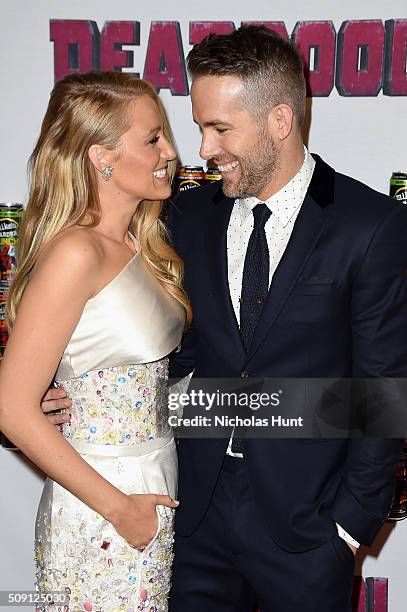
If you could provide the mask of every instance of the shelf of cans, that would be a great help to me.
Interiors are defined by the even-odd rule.
[[[8,292],[16,267],[16,245],[18,237],[18,230],[23,214],[23,205],[10,202],[0,204],[0,351],[2,355],[7,339],[7,334],[5,322],[5,304]],[[185,165],[179,168],[174,182],[174,193],[180,192],[210,184],[214,181],[222,180],[221,174],[217,168],[209,168],[205,171],[202,166]],[[395,489],[392,506],[388,518],[395,520],[400,520],[407,517],[407,439],[404,444],[399,462],[396,471],[396,478]],[[407,206],[407,173],[401,172],[394,172],[390,180],[390,196]],[[0,444],[6,448],[15,448],[0,432]]]

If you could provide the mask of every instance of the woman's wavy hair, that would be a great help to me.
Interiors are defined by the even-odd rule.
[[[172,143],[172,136],[164,108],[153,86],[143,80],[124,73],[106,71],[70,75],[57,82],[51,94],[49,103],[42,125],[40,135],[29,161],[30,186],[28,203],[20,229],[17,251],[17,271],[9,293],[6,310],[7,323],[10,329],[15,319],[17,308],[39,255],[50,241],[62,230],[82,223],[85,217],[91,220],[87,227],[96,227],[100,221],[101,212],[98,194],[96,170],[88,156],[89,147],[96,144],[113,151],[119,151],[121,137],[130,127],[130,103],[141,96],[147,95],[155,101],[162,119],[165,135]],[[182,287],[183,263],[168,242],[165,227],[161,219],[163,201],[143,200],[138,206],[128,229],[137,237],[145,263],[164,289],[185,307],[187,324],[191,319],[191,310],[188,299]],[[176,161],[169,163],[168,170],[172,181],[176,168]]]

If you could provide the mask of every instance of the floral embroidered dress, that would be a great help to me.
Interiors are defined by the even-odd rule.
[[[176,450],[168,419],[165,391],[168,374],[168,356],[180,343],[184,322],[183,307],[165,292],[144,263],[139,251],[113,280],[86,304],[80,320],[65,350],[56,375],[56,382],[64,387],[72,401],[71,422],[63,426],[63,435],[91,466],[124,493],[149,493],[177,495],[177,461]],[[152,541],[142,553],[132,548],[117,533],[111,524],[54,481],[47,478],[37,514],[36,536],[37,590],[42,594],[65,592],[70,600],[65,606],[47,606],[44,610],[111,612],[166,611],[171,575],[173,540],[173,509],[157,506],[158,530]]]

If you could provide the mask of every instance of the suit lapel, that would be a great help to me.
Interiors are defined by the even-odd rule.
[[[257,326],[249,352],[249,358],[256,352],[270,330],[297,280],[321,233],[327,217],[325,209],[333,200],[334,188],[334,170],[328,166],[317,156],[313,155],[316,161],[314,172],[309,188],[295,223],[292,234],[282,258],[273,276],[272,283]]]
[[[276,318],[283,306],[298,278],[319,236],[324,224],[324,220],[321,210],[317,208],[309,196],[306,196],[300,212],[297,218],[291,237],[281,260],[274,274],[271,286],[258,323],[249,352],[250,357],[256,351],[274,323]]]
[[[215,299],[226,329],[231,330],[231,336],[235,345],[235,349],[244,359],[245,353],[240,334],[239,326],[235,314],[230,295],[228,277],[227,250],[227,230],[234,203],[234,199],[226,198],[220,188],[216,193],[213,199],[213,214],[208,216],[208,225],[206,229],[206,245],[210,277],[213,284],[213,299]]]

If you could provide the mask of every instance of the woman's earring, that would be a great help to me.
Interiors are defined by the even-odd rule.
[[[102,177],[105,181],[108,181],[111,177],[113,172],[114,166],[104,166],[101,171]]]

